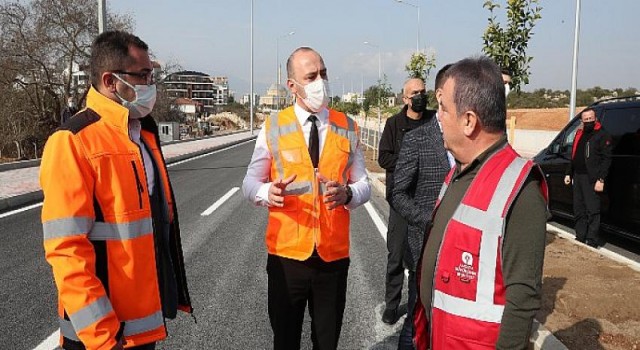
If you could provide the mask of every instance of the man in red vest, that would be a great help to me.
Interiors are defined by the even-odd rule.
[[[537,166],[519,156],[507,142],[505,92],[500,70],[491,59],[484,57],[462,59],[445,72],[443,87],[436,92],[439,106],[438,117],[442,125],[445,148],[453,154],[457,164],[447,176],[437,202],[418,270],[419,297],[414,315],[415,333],[414,341],[418,349],[527,349],[533,319],[540,306],[541,280],[544,255],[547,212],[546,201],[547,194],[546,185]]]

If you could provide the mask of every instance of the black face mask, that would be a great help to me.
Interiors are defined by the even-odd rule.
[[[595,126],[595,121],[591,122],[586,122],[582,124],[584,124],[583,128],[585,133],[590,133],[594,130]]]
[[[411,110],[417,113],[422,113],[420,112],[426,111],[425,110],[427,106],[427,101],[428,99],[426,94],[417,94],[412,97],[411,98]]]

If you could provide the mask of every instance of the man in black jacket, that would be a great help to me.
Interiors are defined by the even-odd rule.
[[[573,178],[573,206],[575,222],[576,239],[595,248],[601,244],[599,237],[600,219],[600,198],[598,194],[603,191],[605,182],[611,162],[611,138],[602,128],[600,123],[596,119],[596,115],[593,109],[587,108],[581,113],[582,128],[577,131],[573,145],[572,159],[567,169],[564,181],[566,185],[571,184]]]
[[[441,187],[445,177],[454,164],[453,158],[448,155],[445,149],[441,130],[436,115],[430,115],[425,118],[425,124],[407,134],[403,141],[401,152],[397,162],[392,193],[392,202],[395,209],[408,223],[408,227],[404,257],[405,265],[409,271],[407,315],[399,339],[399,349],[413,349],[413,312],[417,296],[416,269],[419,257],[421,253],[428,225]],[[447,65],[440,70],[436,77],[436,91],[441,88],[444,73],[451,65]]]
[[[378,162],[380,166],[386,170],[386,198],[390,205],[387,239],[388,257],[386,278],[385,309],[382,316],[382,321],[388,324],[394,324],[400,318],[397,311],[401,298],[401,292],[404,279],[404,273],[403,258],[407,233],[407,222],[395,210],[391,201],[391,195],[393,188],[395,167],[405,133],[422,125],[434,115],[435,111],[426,110],[427,100],[424,82],[420,79],[410,79],[405,82],[403,89],[403,99],[405,106],[399,113],[387,119],[380,141]]]

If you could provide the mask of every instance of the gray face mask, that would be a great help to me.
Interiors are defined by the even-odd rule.
[[[120,99],[123,106],[129,110],[129,119],[140,119],[150,114],[155,104],[157,95],[156,84],[148,85],[136,85],[134,86],[127,82],[115,73],[113,75],[123,83],[134,90],[136,97],[133,101],[129,101],[123,98],[116,92],[116,96]]]

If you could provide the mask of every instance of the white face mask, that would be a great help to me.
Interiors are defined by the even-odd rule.
[[[303,87],[307,98],[302,98],[306,106],[314,113],[318,112],[324,108],[326,108],[329,102],[330,96],[328,81],[324,79],[319,79],[312,82],[304,86],[292,79],[293,82],[299,86]]]
[[[114,73],[113,75],[122,82],[134,90],[136,97],[133,101],[128,101],[120,96],[116,91],[115,95],[120,99],[123,106],[129,110],[129,118],[134,119],[140,119],[150,114],[156,102],[156,85],[137,85],[133,86]]]
[[[510,89],[510,85],[511,84],[508,83],[504,84],[505,90],[505,98],[508,97],[509,94],[511,90]]]

